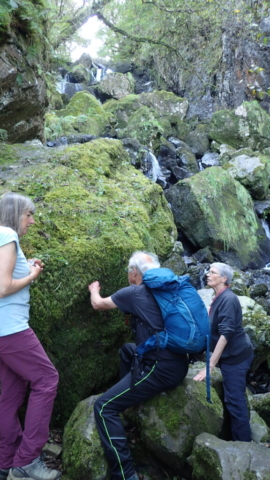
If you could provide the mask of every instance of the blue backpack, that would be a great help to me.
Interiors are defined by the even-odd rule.
[[[209,365],[210,349],[209,345],[210,333],[210,325],[207,310],[201,298],[194,287],[191,285],[189,276],[176,276],[170,269],[164,268],[157,268],[146,271],[143,275],[143,283],[150,289],[160,308],[164,324],[164,330],[153,335],[137,347],[136,352],[140,358],[149,350],[158,349],[163,350],[167,348],[172,351],[178,353],[196,353],[207,352],[207,375],[206,379],[207,385],[207,399],[210,403],[210,376]]]

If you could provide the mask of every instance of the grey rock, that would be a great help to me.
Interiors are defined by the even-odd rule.
[[[65,469],[70,480],[89,480],[89,478],[96,480],[105,480],[108,476],[108,464],[104,454],[96,427],[94,416],[93,408],[95,401],[98,396],[92,396],[78,404],[64,429],[63,440],[63,461]]]
[[[219,166],[220,164],[219,158],[219,154],[214,152],[206,152],[201,159],[201,163],[203,168],[206,168],[214,166]]]
[[[252,440],[257,443],[264,442],[262,441],[268,440],[267,439],[269,435],[269,428],[268,428],[266,423],[259,415],[256,411],[252,410],[251,409],[250,416],[250,423],[252,436]]]
[[[269,474],[270,466],[270,458],[269,451],[265,446],[254,443],[240,442],[227,442],[207,433],[203,433],[196,438],[191,456],[189,460],[193,468],[193,472],[192,476],[193,480],[244,480],[247,478],[251,478],[255,480],[264,479],[266,480]]]

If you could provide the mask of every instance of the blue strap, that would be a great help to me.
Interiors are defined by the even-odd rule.
[[[209,403],[212,403],[211,398],[210,371],[210,340],[209,335],[206,335],[206,391],[207,393],[206,398]]]

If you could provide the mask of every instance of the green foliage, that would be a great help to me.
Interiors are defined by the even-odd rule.
[[[6,142],[8,137],[7,131],[3,129],[0,129],[0,143],[2,142]]]
[[[98,100],[86,91],[82,91],[75,94],[72,98],[66,109],[59,110],[56,114],[50,113],[46,115],[45,126],[46,126],[45,131],[46,138],[52,140],[64,135],[80,133],[92,134],[98,136],[102,134],[104,128],[109,122],[111,115],[105,112]]]
[[[130,60],[150,66],[155,66],[161,76],[159,83],[165,80],[169,87],[173,87],[175,81],[180,75],[182,86],[188,76],[195,74],[202,84],[204,83],[198,72],[203,71],[209,74],[218,69],[222,51],[222,39],[224,32],[235,35],[239,38],[254,39],[263,44],[268,41],[264,36],[258,37],[258,28],[253,26],[258,24],[260,20],[269,14],[269,2],[246,2],[246,0],[231,0],[227,1],[211,0],[126,0],[121,2],[113,0],[103,9],[102,15],[108,20],[107,25],[111,25],[110,30],[106,27],[99,34],[106,41],[99,53],[102,56],[108,55],[115,60]],[[166,77],[167,66],[174,71],[175,80]],[[198,68],[193,67],[196,62]]]

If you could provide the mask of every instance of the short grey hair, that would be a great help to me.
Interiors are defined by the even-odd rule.
[[[35,207],[31,199],[22,195],[12,192],[8,192],[1,196],[0,203],[0,225],[12,228],[19,236],[20,232],[20,223],[22,215],[28,211],[29,211],[33,214],[35,211]]]
[[[132,254],[132,255],[129,260],[128,267],[128,269],[136,269],[142,276],[148,269],[158,268],[160,267],[160,263],[157,255],[153,253],[151,253],[144,251],[137,251]]]
[[[227,285],[227,286],[231,283],[233,276],[234,273],[232,268],[228,265],[224,263],[219,262],[215,262],[210,265],[210,267],[215,267],[219,272],[221,276],[226,276],[227,278],[225,285]]]

